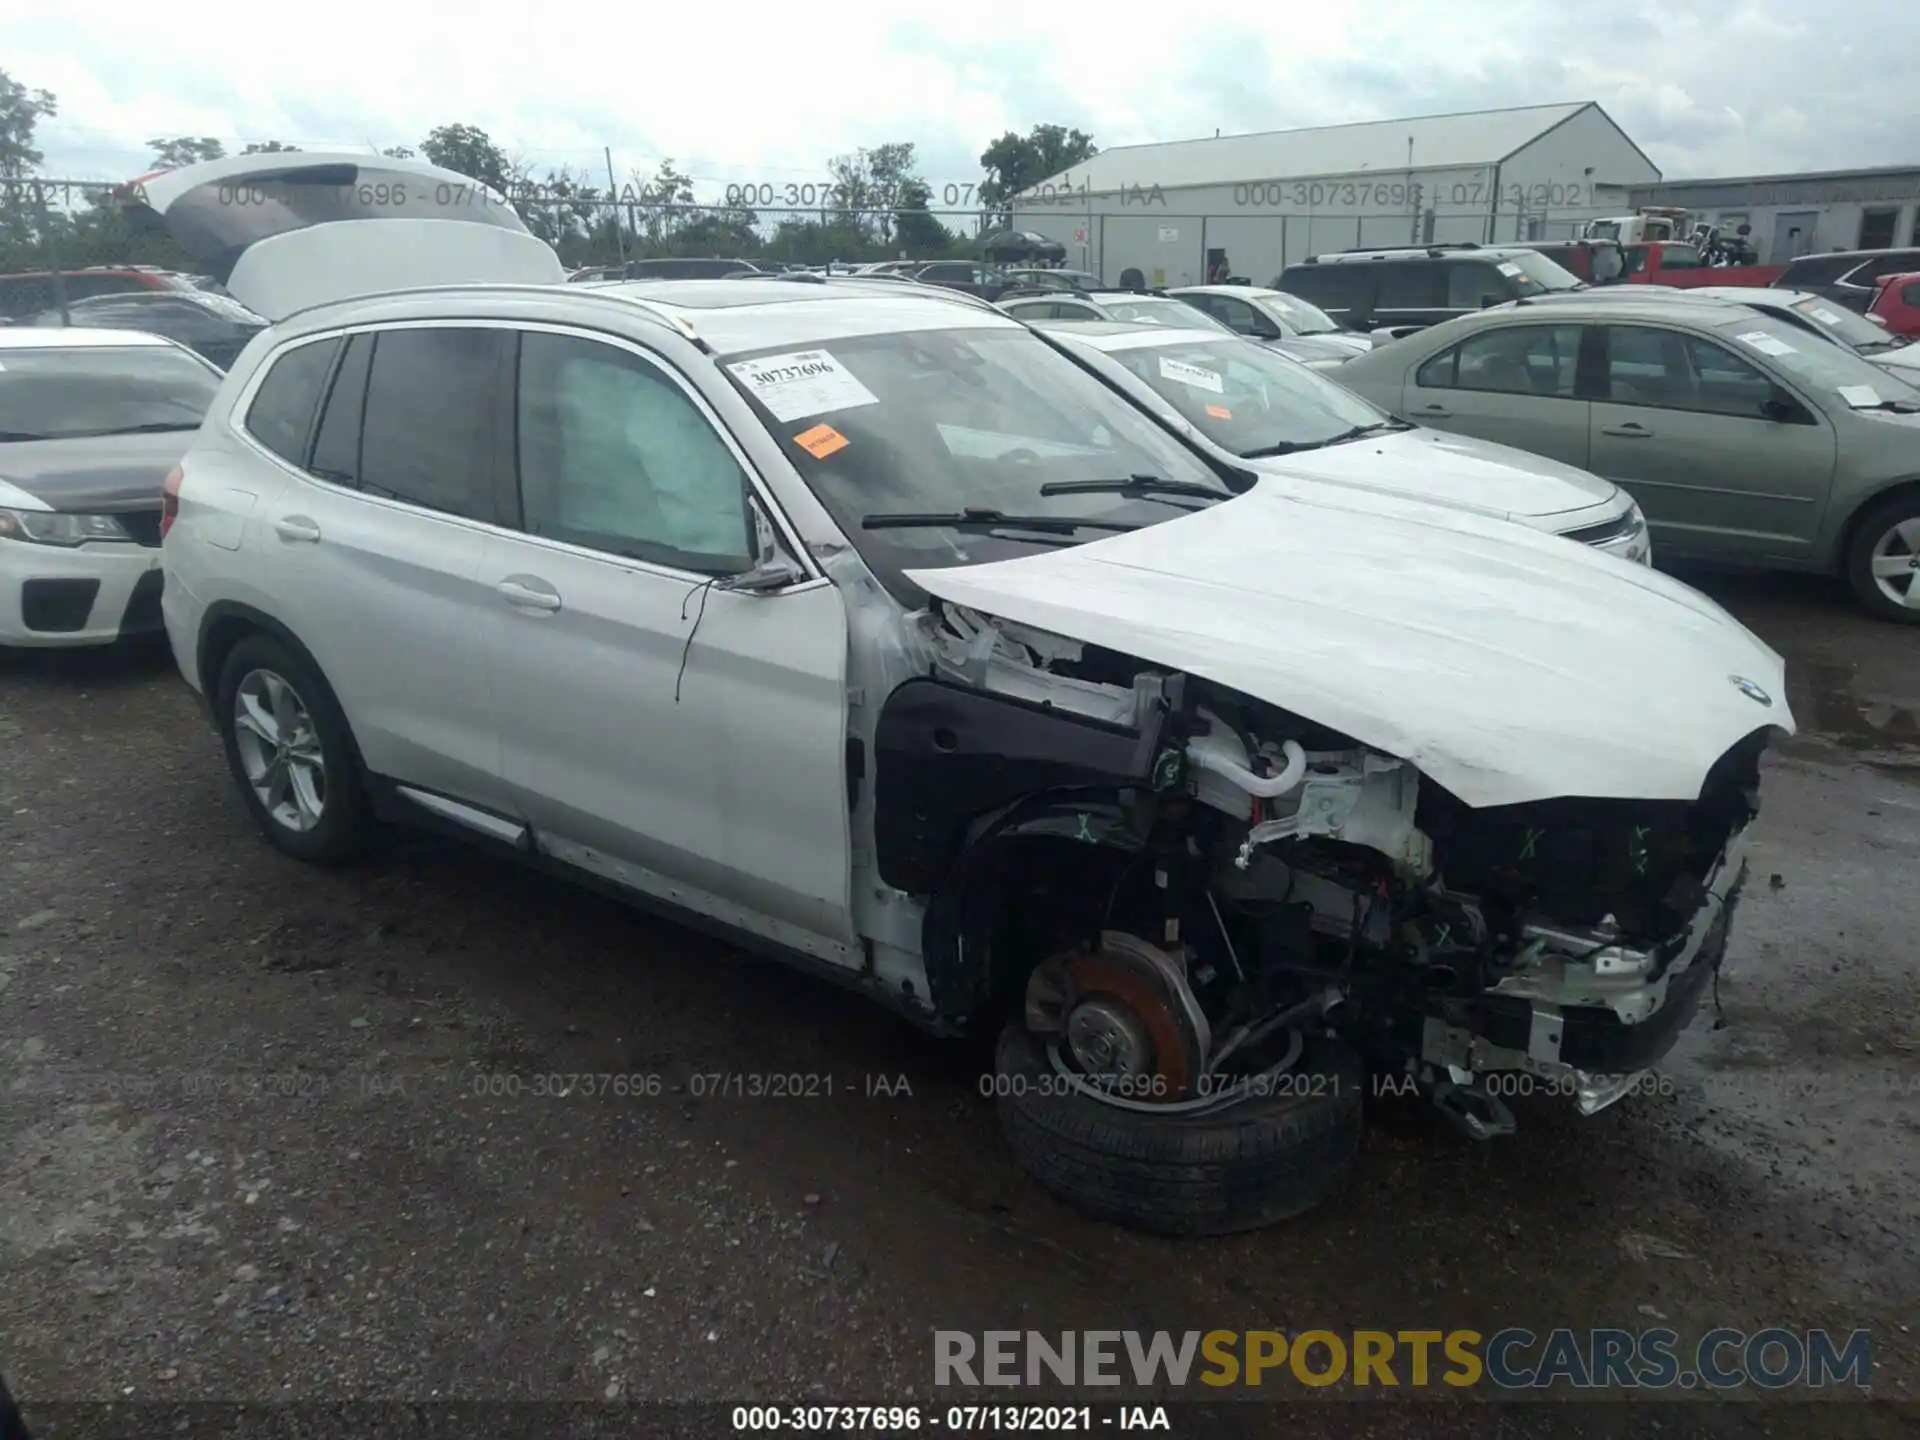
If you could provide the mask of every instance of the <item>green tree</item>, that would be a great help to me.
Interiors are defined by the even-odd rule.
[[[44,161],[44,154],[34,145],[38,123],[57,114],[58,105],[52,93],[44,89],[30,90],[0,69],[0,181],[18,181],[34,173]]]
[[[500,194],[507,194],[511,181],[511,167],[507,156],[483,130],[465,123],[437,126],[421,144],[421,150],[428,162],[471,178]]]
[[[1010,200],[1015,194],[1087,160],[1098,153],[1091,136],[1075,128],[1044,124],[1034,126],[1026,136],[1010,130],[994,141],[981,154],[979,160],[988,177],[979,189],[982,206],[1002,219],[1010,218]]]
[[[893,216],[893,239],[895,248],[907,251],[914,258],[937,256],[949,250],[954,238],[944,225],[930,213],[932,190],[922,179],[915,178],[906,180],[899,191]]]
[[[153,152],[152,166],[157,169],[179,169],[195,164],[224,158],[226,154],[223,144],[213,137],[182,137],[150,139],[147,144]]]
[[[273,140],[262,142],[250,142],[243,149],[242,155],[277,153],[299,153],[299,147]]]

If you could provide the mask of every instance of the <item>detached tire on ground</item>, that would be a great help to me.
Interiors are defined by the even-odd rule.
[[[1351,1170],[1361,1137],[1364,1073],[1357,1056],[1336,1041],[1307,1039],[1290,1093],[1260,1095],[1199,1115],[1157,1115],[1120,1108],[1087,1096],[1053,1090],[1057,1077],[1042,1042],[1017,1023],[1002,1031],[997,1054],[999,1121],[1018,1160],[1036,1181],[1092,1216],[1135,1229],[1167,1235],[1195,1236],[1234,1233],[1284,1221],[1317,1205],[1342,1184]]]

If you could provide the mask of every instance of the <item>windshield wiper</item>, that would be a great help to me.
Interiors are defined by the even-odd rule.
[[[1850,408],[1857,410],[1877,410],[1903,414],[1920,413],[1920,402],[1894,398],[1880,400],[1872,405],[1854,405]]]
[[[1385,431],[1395,431],[1414,428],[1395,418],[1353,427],[1323,440],[1284,442],[1240,452],[1243,459],[1276,457],[1348,442],[1366,435]]]
[[[1125,533],[1142,528],[1136,524],[1074,517],[1011,515],[996,509],[970,507],[962,511],[919,513],[904,512],[869,515],[862,519],[862,528],[868,530],[902,528],[950,528],[960,530],[988,531],[998,529],[1022,529],[1044,534],[1069,535],[1080,529],[1096,529]]]
[[[1047,482],[1040,487],[1039,494],[1045,497],[1069,494],[1111,493],[1134,497],[1186,496],[1216,501],[1227,499],[1228,495],[1212,487],[1193,482],[1170,480],[1148,474],[1134,474],[1123,480],[1078,480]]]

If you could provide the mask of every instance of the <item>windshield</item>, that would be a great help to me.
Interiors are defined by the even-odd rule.
[[[1251,303],[1268,309],[1289,328],[1302,335],[1340,332],[1342,327],[1323,311],[1308,302],[1281,291],[1248,297]]]
[[[1758,315],[1722,323],[1718,328],[1736,350],[1763,355],[1795,379],[1825,397],[1835,397],[1856,408],[1870,408],[1890,399],[1909,404],[1920,399],[1920,391],[1845,347],[1822,342],[1789,321],[1769,316]]]
[[[24,441],[167,430],[197,430],[221,382],[221,376],[191,355],[172,346],[75,347],[0,350],[0,441]]]
[[[1522,250],[1500,257],[1498,268],[1513,281],[1516,292],[1522,296],[1534,294],[1585,288],[1580,278],[1537,251]]]
[[[1009,324],[859,336],[809,350],[730,357],[723,366],[882,583],[910,605],[925,600],[901,575],[906,570],[976,564],[1098,539],[1119,529],[1160,523],[1233,493],[1189,448],[1029,331]],[[865,529],[871,517],[951,514],[970,509],[1016,516],[1101,522],[1110,527],[1041,534],[1030,527],[926,525]],[[1200,486],[1205,495],[1135,492],[1140,476],[1176,489]],[[1043,486],[1110,482],[1119,490],[1043,494]]]
[[[1389,417],[1366,400],[1266,346],[1235,337],[1231,339],[1157,343],[1107,351],[1109,357],[1132,372],[1213,442],[1240,456],[1314,448],[1348,436],[1357,429],[1388,423]]]
[[[1885,330],[1845,307],[1818,296],[1808,296],[1792,304],[1792,309],[1824,332],[1857,351],[1868,353],[1880,353],[1901,343]]]
[[[1137,297],[1133,298],[1102,298],[1099,303],[1113,319],[1129,322],[1233,333],[1229,327],[1206,312],[1181,300],[1169,297]]]

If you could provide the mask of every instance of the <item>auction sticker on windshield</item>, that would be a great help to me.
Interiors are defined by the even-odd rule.
[[[1160,374],[1164,378],[1184,385],[1218,394],[1224,393],[1224,379],[1218,372],[1162,356],[1158,361]]]
[[[1794,347],[1764,332],[1748,332],[1737,337],[1763,353],[1779,356],[1797,353]]]
[[[791,352],[734,363],[726,367],[782,422],[878,403],[878,397],[826,350]]]
[[[1838,394],[1849,406],[1857,408],[1873,408],[1883,404],[1882,398],[1873,386],[1859,385],[1843,385],[1838,388]]]
[[[794,443],[805,449],[816,458],[823,459],[846,447],[850,443],[845,436],[830,426],[823,423],[814,426],[794,437]]]
[[[1518,277],[1524,274],[1522,267],[1512,262],[1502,262],[1497,267],[1501,273],[1510,277]]]

